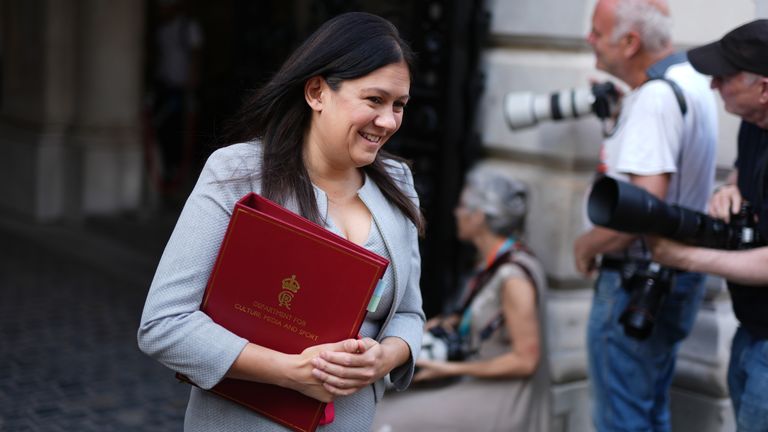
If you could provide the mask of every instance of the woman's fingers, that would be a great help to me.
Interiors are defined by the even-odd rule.
[[[363,359],[361,355],[349,355],[343,357],[343,360],[338,360],[341,356],[334,356],[337,360],[335,361],[328,361],[327,359],[320,357],[313,359],[312,363],[315,369],[328,375],[343,379],[358,380],[367,381],[375,378],[375,362]]]
[[[370,384],[372,381],[369,379],[343,378],[326,372],[320,369],[313,369],[312,375],[322,382],[325,390],[334,395],[349,395]]]

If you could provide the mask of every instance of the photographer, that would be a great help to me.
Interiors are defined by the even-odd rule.
[[[609,73],[626,82],[633,90],[624,97],[614,130],[604,139],[599,174],[627,180],[668,202],[704,210],[714,177],[714,157],[717,121],[715,103],[705,77],[699,74],[687,63],[684,53],[675,53],[670,38],[670,18],[666,2],[662,0],[599,0],[595,8],[588,41],[595,51],[597,68]],[[595,226],[576,240],[574,251],[576,269],[585,275],[591,275],[597,268],[597,257],[602,254],[588,329],[588,355],[593,404],[593,420],[597,431],[649,430],[668,431],[670,427],[668,395],[674,369],[675,357],[680,341],[690,332],[703,292],[703,274],[681,273],[675,276],[677,281],[660,312],[660,318],[647,339],[641,340],[627,335],[618,320],[632,295],[622,275],[626,269],[648,258],[647,246],[636,237]]]
[[[414,381],[424,384],[401,393],[389,392],[378,405],[373,431],[504,431],[523,432],[548,430],[548,369],[544,360],[545,348],[541,306],[545,295],[545,276],[538,261],[526,250],[521,237],[528,205],[527,189],[524,184],[493,168],[481,167],[470,171],[458,205],[455,210],[458,239],[474,244],[478,253],[479,268],[468,284],[456,314],[430,320],[426,326],[443,329],[443,334],[452,334],[460,349],[443,350],[442,357],[429,341],[434,333],[426,333]],[[438,412],[438,415],[424,415],[429,412]]]
[[[726,110],[742,118],[739,134],[736,168],[724,186],[715,193],[710,202],[709,211],[712,216],[728,220],[740,210],[743,201],[750,202],[757,218],[757,228],[763,240],[768,238],[768,180],[766,172],[768,165],[768,57],[768,20],[763,19],[748,23],[731,31],[718,41],[690,50],[688,54],[691,63],[698,71],[712,76],[711,87],[718,90],[724,102]],[[658,239],[653,246],[654,259],[668,265],[694,271],[704,271],[724,277],[727,281],[735,314],[740,324],[733,341],[728,374],[728,385],[739,431],[768,431],[768,398],[764,397],[768,381],[768,284],[768,247],[739,251],[716,250],[682,245],[665,239]]]

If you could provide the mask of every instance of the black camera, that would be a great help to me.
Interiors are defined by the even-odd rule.
[[[738,215],[732,215],[731,224],[687,208],[667,204],[641,188],[609,177],[603,177],[594,184],[588,200],[588,214],[591,221],[597,225],[617,230],[640,234],[654,234],[693,245],[727,250],[748,249],[761,245],[762,241],[756,228],[755,218],[750,206],[746,202]],[[644,340],[650,335],[661,306],[674,284],[675,270],[662,266],[654,262],[633,262],[623,271],[624,286],[630,291],[630,300],[620,318],[627,335]]]
[[[637,339],[646,339],[651,333],[662,304],[674,285],[675,273],[673,269],[662,266],[655,262],[637,262],[631,271],[624,275],[624,284],[630,295],[628,304],[620,316],[619,321],[623,326],[626,334]]]
[[[461,361],[466,359],[468,354],[465,340],[461,336],[456,330],[449,330],[439,325],[424,332],[422,342],[422,349],[420,355],[420,359],[444,361]]]
[[[446,344],[446,361],[463,361],[466,357],[466,349],[465,342],[458,332],[454,331],[449,331],[440,325],[430,329],[431,334],[440,339]]]
[[[610,118],[618,108],[619,93],[613,83],[607,82],[597,83],[590,88],[573,89],[536,95],[531,92],[515,92],[509,93],[505,96],[503,109],[508,126],[512,129],[519,129],[536,125],[540,120],[559,120],[575,118],[589,114],[593,114],[602,119]]]

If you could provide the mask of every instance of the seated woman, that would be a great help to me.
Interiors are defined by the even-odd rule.
[[[473,243],[479,253],[479,272],[470,280],[456,314],[434,318],[427,322],[427,330],[437,325],[458,332],[466,342],[468,357],[463,361],[418,360],[415,381],[425,383],[444,378],[453,378],[447,386],[419,385],[403,393],[388,392],[379,405],[374,422],[374,432],[430,430],[451,431],[547,431],[549,419],[547,366],[542,361],[544,354],[543,328],[541,320],[545,293],[545,278],[539,263],[524,246],[521,239],[527,207],[527,191],[524,184],[488,167],[473,169],[468,175],[456,212],[458,239]]]

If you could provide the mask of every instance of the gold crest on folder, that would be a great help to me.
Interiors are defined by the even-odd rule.
[[[278,297],[279,305],[286,308],[290,310],[290,304],[296,294],[300,288],[300,285],[296,279],[295,275],[293,275],[289,278],[282,279],[282,290]]]

